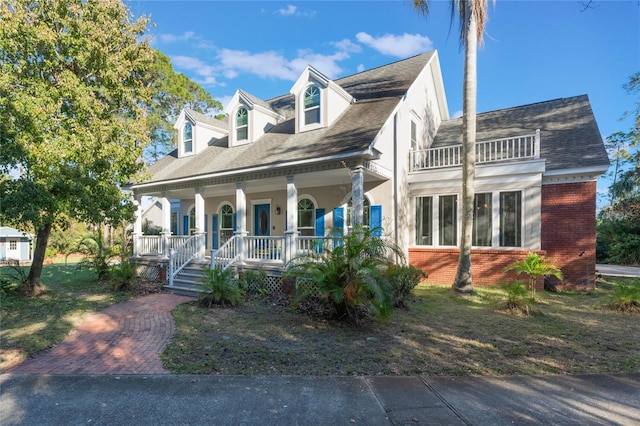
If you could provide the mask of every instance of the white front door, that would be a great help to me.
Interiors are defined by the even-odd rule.
[[[8,239],[7,242],[7,251],[6,255],[7,259],[15,259],[20,260],[19,241],[16,239]]]

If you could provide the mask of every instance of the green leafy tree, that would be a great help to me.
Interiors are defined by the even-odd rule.
[[[151,143],[145,153],[145,162],[151,163],[156,161],[174,148],[173,126],[182,108],[188,108],[206,114],[211,115],[222,110],[222,104],[211,97],[210,93],[184,75],[174,71],[169,57],[154,49],[154,59],[150,77],[151,101],[146,112]]]
[[[477,64],[477,45],[482,43],[484,30],[488,17],[487,12],[488,0],[451,0],[452,20],[456,12],[459,18],[460,30],[460,42],[464,49],[463,105],[462,188],[462,223],[459,261],[453,287],[457,291],[463,293],[471,293],[473,289],[471,273],[471,257],[474,204],[476,121],[477,76],[476,68]],[[429,12],[429,0],[412,0],[414,9],[426,16]]]
[[[39,283],[45,252],[52,227],[64,216],[86,223],[118,223],[132,218],[134,207],[119,188],[138,176],[144,166],[139,160],[149,138],[145,110],[150,98],[149,72],[153,64],[153,51],[142,38],[148,22],[144,17],[134,20],[125,6],[118,0],[47,0],[37,1],[17,0],[0,3],[0,158],[0,173],[6,176],[0,182],[0,216],[3,221],[32,227],[36,235],[34,258],[24,290],[30,294]],[[5,178],[12,169],[21,170],[18,178]]]

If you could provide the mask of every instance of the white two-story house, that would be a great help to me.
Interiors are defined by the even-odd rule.
[[[170,284],[186,263],[216,259],[228,265],[282,267],[289,259],[316,247],[321,238],[331,239],[331,229],[342,228],[346,233],[356,223],[378,229],[403,249],[408,261],[429,274],[428,282],[452,284],[459,254],[460,226],[462,119],[450,119],[437,52],[433,51],[332,81],[314,67],[307,67],[287,93],[264,101],[239,89],[225,108],[226,120],[216,119],[185,109],[176,121],[177,148],[149,168],[150,179],[131,186],[137,200],[150,195],[160,202],[162,236],[143,236],[141,208],[134,227],[135,255],[139,258],[151,255],[169,259]],[[596,178],[607,170],[609,162],[587,95],[583,95],[477,114],[476,214],[473,231],[472,271],[474,284],[493,285],[504,276],[502,269],[532,251],[544,253],[563,269],[565,286],[593,286],[595,273],[595,214]]]

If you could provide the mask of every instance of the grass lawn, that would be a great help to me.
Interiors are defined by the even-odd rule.
[[[108,284],[97,282],[95,274],[85,269],[77,270],[75,264],[60,264],[44,265],[41,281],[44,285],[37,297],[24,298],[11,295],[0,300],[0,371],[24,360],[61,342],[71,330],[77,326],[86,315],[112,304],[129,299],[132,294],[111,292]],[[8,266],[2,266],[0,270],[0,276],[10,275],[15,272]]]
[[[237,308],[198,308],[195,303],[183,304],[173,311],[177,333],[162,355],[165,367],[176,373],[244,375],[254,374],[313,375],[513,375],[640,372],[640,314],[613,311],[607,308],[612,292],[611,282],[605,279],[592,293],[538,293],[540,314],[520,316],[493,309],[505,297],[502,289],[478,288],[473,296],[459,296],[447,287],[423,286],[416,288],[407,309],[396,310],[387,321],[371,321],[362,327],[313,319],[273,300],[252,300]]]

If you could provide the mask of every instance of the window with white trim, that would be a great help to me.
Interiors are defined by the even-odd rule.
[[[314,216],[315,212],[315,206],[312,200],[306,198],[302,198],[298,203],[298,231],[300,236],[315,236],[315,220]]]
[[[183,149],[183,153],[187,154],[193,152],[193,128],[192,123],[186,122],[183,127],[182,137]]]
[[[320,123],[320,89],[314,85],[309,85],[304,92],[303,101],[304,123],[306,125]]]
[[[370,215],[370,202],[366,196],[363,199],[363,227],[368,228],[370,227],[371,220]],[[347,205],[347,216],[346,220],[348,229],[352,229],[353,225],[353,202],[352,198],[350,198]]]
[[[220,207],[219,216],[219,246],[221,246],[227,242],[233,235],[233,220],[234,214],[233,207],[229,204],[225,204]]]
[[[241,107],[237,110],[235,119],[236,133],[236,140],[239,141],[248,140],[248,113],[247,108]]]
[[[190,209],[189,214],[189,235],[193,235],[196,229],[196,211],[195,207],[194,207]]]
[[[523,244],[522,232],[523,218],[523,195],[522,191],[476,193],[474,199],[474,218],[472,232],[472,246],[477,247],[505,247],[520,248]],[[415,244],[427,246],[457,246],[459,236],[458,195],[440,195],[436,196],[415,197]],[[493,208],[498,204],[498,208]]]
[[[15,240],[10,240],[9,243],[9,250],[13,251],[17,250],[17,241]]]

